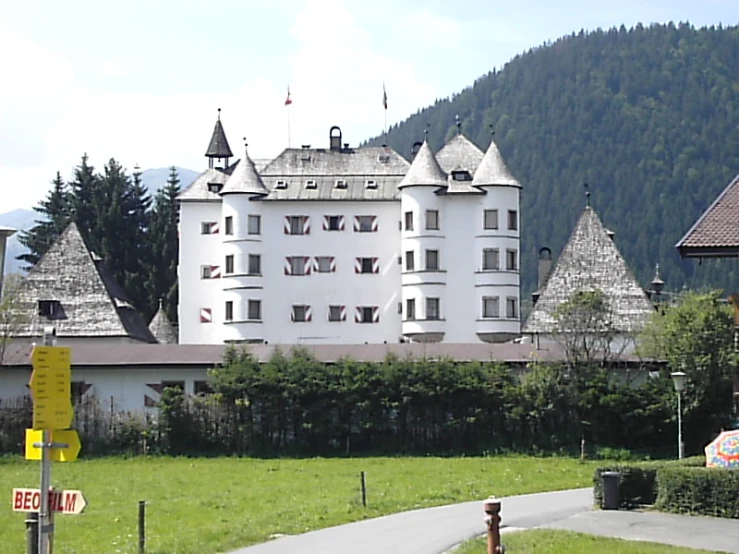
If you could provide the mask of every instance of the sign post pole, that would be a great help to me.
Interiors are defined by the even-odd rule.
[[[50,429],[46,428],[43,431],[40,487],[41,501],[39,516],[39,545],[38,554],[49,554],[50,535],[54,532],[50,521],[49,512],[49,491],[51,479],[51,446],[52,438]],[[53,346],[53,338],[55,334],[53,327],[44,329],[43,342],[44,346]]]

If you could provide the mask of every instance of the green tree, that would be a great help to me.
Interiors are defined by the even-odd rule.
[[[19,274],[11,274],[6,276],[3,282],[2,296],[0,298],[0,363],[1,365],[7,349],[17,331],[27,322],[26,318],[19,309],[18,291],[22,283],[23,279]]]
[[[27,231],[21,231],[18,241],[30,251],[26,253],[19,255],[18,259],[27,263],[26,269],[33,267],[55,241],[68,224],[70,220],[70,197],[69,190],[58,171],[52,183],[52,188],[44,199],[33,209],[43,217],[35,221],[36,225]]]
[[[684,371],[687,375],[687,383],[683,396],[685,439],[688,451],[697,452],[712,439],[715,434],[730,423],[733,406],[733,376],[736,369],[736,355],[733,348],[734,322],[731,308],[723,302],[718,291],[704,292],[691,292],[682,296],[677,304],[665,306],[664,310],[654,314],[640,340],[640,353],[668,361],[670,371]]]
[[[150,218],[150,223],[148,231],[148,239],[151,251],[148,269],[147,290],[151,304],[149,308],[154,309],[159,299],[164,299],[164,308],[171,322],[177,322],[178,290],[177,275],[179,238],[178,234],[179,212],[177,198],[180,192],[179,179],[176,169],[173,165],[170,169],[169,178],[165,186],[157,192]]]

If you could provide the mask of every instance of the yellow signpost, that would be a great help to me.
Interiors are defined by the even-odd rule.
[[[71,462],[77,459],[81,446],[79,436],[77,430],[54,430],[52,433],[52,443],[57,444],[66,444],[66,447],[59,447],[51,448],[51,460],[59,462]],[[26,429],[25,450],[25,459],[30,460],[42,460],[42,449],[33,445],[43,443],[43,430]]]

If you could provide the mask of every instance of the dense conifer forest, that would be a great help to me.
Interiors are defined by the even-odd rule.
[[[739,260],[702,261],[681,260],[673,246],[739,171],[739,26],[696,29],[688,24],[667,24],[576,33],[517,56],[500,71],[492,71],[452,98],[442,99],[389,129],[388,137],[375,137],[370,144],[387,143],[409,158],[413,142],[422,139],[427,128],[429,144],[436,150],[457,131],[454,116],[459,116],[462,131],[484,150],[490,142],[490,129],[509,166],[522,184],[522,293],[527,300],[536,282],[536,252],[546,245],[558,256],[585,204],[583,184],[588,182],[594,208],[614,235],[618,246],[641,283],[648,288],[657,262],[668,291],[707,286],[739,291]]]

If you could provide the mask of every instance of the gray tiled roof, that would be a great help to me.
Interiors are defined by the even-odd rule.
[[[451,173],[452,170],[459,169],[466,170],[473,174],[484,157],[484,153],[474,144],[462,134],[457,134],[451,139],[437,152],[436,157],[439,164],[445,173]]]
[[[406,175],[398,186],[400,188],[411,186],[428,186],[447,187],[447,175],[441,168],[428,143],[425,140],[416,154]]]
[[[179,194],[178,200],[183,201],[207,201],[220,202],[221,199],[218,193],[209,191],[208,184],[219,184],[224,185],[233,169],[233,165],[227,170],[212,168],[206,170],[202,173],[186,188]]]
[[[156,340],[162,344],[178,344],[178,334],[174,327],[168,318],[164,309],[162,301],[160,300],[158,310],[150,322],[148,328]]]
[[[734,256],[739,256],[739,175],[737,175],[727,186],[675,246],[683,257]]]
[[[219,158],[223,159],[232,157],[233,155],[227,140],[223,126],[220,120],[220,112],[219,117],[216,122],[205,156],[212,158]]]
[[[265,186],[256,168],[254,163],[249,157],[245,147],[244,159],[238,162],[233,169],[231,174],[220,193],[221,195],[233,193],[245,193],[262,194],[266,195],[269,191]]]
[[[571,297],[576,291],[601,289],[605,295],[613,315],[613,324],[616,331],[629,333],[640,329],[654,310],[644,291],[635,278],[595,211],[588,206],[581,216],[550,276],[543,288],[540,296],[524,326],[522,333],[553,333],[556,329],[555,313],[557,308]]]
[[[145,342],[156,342],[142,319],[132,306],[122,290],[102,262],[95,259],[86,246],[75,224],[71,223],[39,261],[30,271],[19,289],[19,311],[24,322],[13,335],[21,337],[41,336],[44,325],[55,325],[58,337],[125,337]],[[50,320],[38,314],[38,300],[54,300],[60,303],[61,313]]]
[[[563,349],[558,344],[547,344],[537,348],[532,344],[499,343],[495,344],[396,343],[392,344],[346,345],[313,345],[299,346],[308,350],[321,362],[330,363],[347,358],[359,361],[382,362],[389,353],[403,358],[410,357],[418,360],[448,358],[460,361],[503,362],[523,365],[534,359],[542,361],[560,361],[564,359]],[[81,344],[72,348],[72,367],[85,366],[98,368],[113,367],[176,366],[212,367],[222,362],[227,347],[223,345],[193,345],[157,344],[105,345]],[[10,343],[0,367],[30,367],[30,345]],[[293,345],[244,345],[259,362],[267,362],[277,347],[287,354]],[[619,361],[640,363],[646,360],[632,355],[622,355]]]
[[[475,171],[472,184],[475,186],[492,185],[506,185],[521,188],[521,186],[512,174],[506,164],[495,142],[492,140],[482,160]]]
[[[363,147],[354,149],[343,149],[336,151],[324,149],[287,149],[265,167],[261,173],[262,180],[270,191],[265,200],[396,200],[398,195],[397,186],[408,170],[410,164],[395,151],[386,147]],[[345,187],[337,188],[336,180],[345,180]],[[277,181],[285,181],[285,188],[277,188]],[[314,188],[307,188],[307,181],[314,181]],[[367,181],[374,181],[374,187],[367,187]]]

